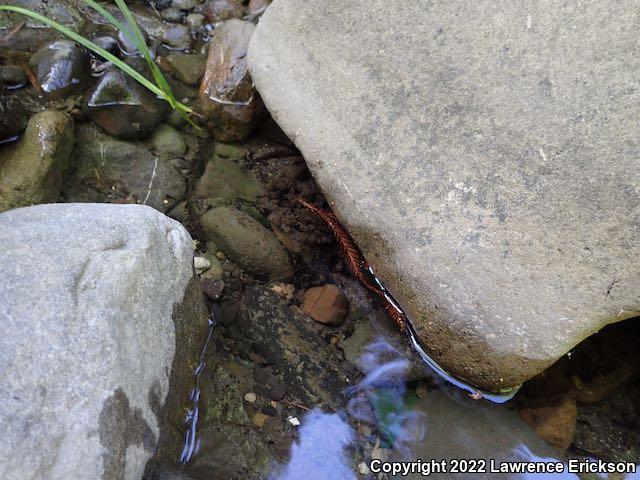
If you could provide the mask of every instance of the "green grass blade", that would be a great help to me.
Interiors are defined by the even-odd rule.
[[[124,1],[120,0],[116,2],[123,15],[128,26],[128,28],[103,7],[93,0],[82,0],[89,6],[106,18],[111,24],[129,38],[143,56],[158,87],[165,93],[165,97],[174,109],[178,107],[173,93],[166,79],[154,61],[144,39],[144,36],[138,26],[133,15]]]
[[[123,14],[130,28],[133,32],[137,39],[136,45],[146,61],[157,85],[164,91],[172,106],[176,108],[175,104],[176,102],[175,97],[166,79],[153,59],[144,38],[144,36],[137,23],[125,0],[115,0],[118,7]]]
[[[21,14],[48,25],[88,49],[91,50],[105,59],[111,62],[118,68],[130,76],[153,93],[167,101],[176,109],[186,113],[192,113],[192,109],[170,97],[164,90],[150,81],[137,71],[123,61],[86,38],[73,31],[67,27],[36,12],[20,7],[8,5],[0,5],[0,11],[10,11]]]

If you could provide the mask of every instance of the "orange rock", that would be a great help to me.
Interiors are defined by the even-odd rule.
[[[519,413],[522,419],[532,427],[536,433],[546,441],[550,445],[560,449],[565,450],[570,446],[573,441],[576,427],[577,411],[575,400],[569,396],[564,396],[552,405],[547,405],[539,407],[522,409]]]
[[[345,296],[335,285],[328,284],[321,287],[317,287],[311,288],[305,293],[302,308],[303,312],[315,320],[326,325],[335,326],[341,325],[344,321],[348,312],[348,302]]]

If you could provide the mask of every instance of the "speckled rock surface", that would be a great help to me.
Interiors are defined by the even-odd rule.
[[[540,371],[602,326],[638,315],[640,308],[640,240],[638,91],[631,87],[638,75],[633,7],[628,4],[529,2],[526,6],[476,2],[418,2],[398,8],[382,0],[370,1],[365,9],[356,1],[309,2],[301,0],[275,0],[263,16],[249,46],[249,65],[253,80],[273,117],[301,150],[318,183],[380,277],[408,313],[429,353],[449,371],[481,387],[494,390],[515,386]]]
[[[0,271],[0,315],[4,331],[0,339],[0,361],[3,366],[3,380],[0,385],[0,428],[4,434],[0,450],[0,477],[7,480],[30,478],[65,479],[139,479],[157,445],[171,381],[180,376],[187,385],[177,389],[179,399],[185,402],[191,383],[186,357],[196,358],[195,349],[199,349],[207,323],[200,290],[192,288],[192,239],[183,227],[150,207],[129,205],[81,204],[53,204],[17,209],[0,214]]]

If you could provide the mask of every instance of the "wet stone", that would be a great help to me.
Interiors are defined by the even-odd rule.
[[[216,139],[222,141],[232,141],[245,139],[265,115],[264,104],[255,90],[247,68],[247,51],[250,39],[255,27],[252,23],[236,19],[232,19],[224,22],[214,30],[210,45],[204,76],[200,88],[200,103],[203,113],[207,116],[211,131]]]
[[[77,91],[88,83],[89,77],[89,67],[87,53],[75,43],[69,40],[60,40],[49,44],[39,50],[30,57],[29,64],[43,92],[59,97],[73,90]]]
[[[192,10],[202,3],[200,0],[173,0],[172,3],[172,7],[185,11],[190,11]]]
[[[203,199],[210,198],[219,198],[226,201],[231,202],[237,199],[241,199],[252,203],[256,203],[258,197],[264,193],[264,188],[260,182],[251,174],[234,161],[214,155],[212,159],[206,165],[204,174],[198,181],[196,187],[196,196]]]
[[[545,405],[523,409],[519,411],[520,417],[532,427],[548,444],[561,450],[565,450],[570,446],[573,441],[576,429],[577,411],[575,400],[569,396],[564,396],[551,403]]]
[[[133,197],[132,201],[147,204],[163,212],[169,211],[184,198],[186,187],[185,179],[167,160],[154,155],[142,144],[115,139],[89,124],[79,126],[76,130],[76,145],[73,155],[72,168],[63,185],[62,194],[66,201],[83,202],[114,202]]]
[[[288,389],[287,385],[281,382],[277,382],[277,383],[273,385],[269,393],[269,398],[275,401],[279,401],[283,399],[287,393]]]
[[[309,288],[305,293],[302,309],[305,313],[318,322],[330,326],[338,326],[343,323],[348,313],[349,307],[347,299],[337,286],[331,284],[320,287]]]
[[[204,74],[206,60],[206,56],[201,54],[194,54],[172,53],[165,58],[171,66],[174,75],[181,81],[189,85],[198,85]]]
[[[97,37],[92,40],[95,44],[99,46],[108,52],[113,54],[118,57],[122,51],[119,42],[114,38],[110,36],[105,35]],[[88,52],[92,57],[105,61],[102,57],[92,52]]]
[[[183,12],[179,9],[173,7],[169,7],[162,11],[161,14],[162,19],[168,22],[173,23],[178,23],[182,21],[183,16]]]
[[[271,417],[275,417],[279,414],[278,413],[277,409],[271,405],[266,405],[261,408],[261,412]]]
[[[120,46],[122,52],[126,55],[135,55],[139,54],[138,48],[133,40],[136,37],[134,33],[126,24],[124,30],[119,30],[117,36],[117,40]],[[145,41],[148,46],[149,44],[149,37],[145,29],[141,29],[141,32]]]
[[[43,111],[31,117],[24,134],[20,140],[13,144],[0,147],[0,212],[14,208],[36,204],[54,202],[58,201],[64,173],[68,170],[73,144],[74,122],[70,116],[62,112],[54,111]]]
[[[237,0],[210,0],[206,2],[205,10],[205,14],[210,23],[215,23],[234,18],[241,18],[243,15],[243,8],[241,3]]]
[[[180,156],[185,154],[187,150],[187,146],[183,135],[179,132],[169,125],[163,124],[158,127],[151,138],[155,150],[159,153],[169,155],[176,155]]]
[[[263,427],[269,418],[267,415],[261,412],[256,412],[252,418],[252,422],[256,427],[261,428]]]
[[[269,5],[271,4],[271,0],[251,0],[248,5],[249,14],[256,14],[264,12]]]
[[[25,84],[28,80],[24,71],[22,68],[16,65],[0,65],[0,82],[4,82],[7,88],[10,89],[15,86]]]
[[[201,281],[203,291],[208,298],[214,301],[219,299],[225,286],[223,280],[208,279],[208,278]]]
[[[189,28],[183,25],[179,25],[168,29],[163,35],[161,39],[164,45],[173,50],[188,50],[192,44],[192,40]]]
[[[172,0],[147,0],[150,5],[156,10],[160,11],[164,10],[168,8],[173,4]]]
[[[203,14],[199,13],[192,13],[186,16],[185,22],[191,30],[196,30],[204,26],[206,18]]]
[[[164,118],[168,111],[168,103],[158,98],[144,87],[117,68],[112,66],[100,77],[92,89],[88,93],[82,108],[85,114],[108,133],[116,137],[127,139],[139,138],[149,135]],[[146,65],[141,65],[139,59],[131,63],[134,67],[146,69]]]

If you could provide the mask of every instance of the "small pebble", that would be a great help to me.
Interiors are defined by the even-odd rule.
[[[165,9],[161,11],[161,15],[162,19],[168,22],[175,23],[179,23],[182,19],[182,13],[179,9],[172,7]]]
[[[268,390],[264,387],[260,385],[255,385],[253,389],[256,394],[264,398],[268,398],[269,394]]]
[[[162,41],[168,48],[178,50],[186,50],[190,48],[192,44],[192,40],[189,29],[186,26],[181,25],[170,28],[162,34]]]
[[[192,30],[196,30],[204,26],[206,19],[204,15],[199,13],[192,13],[186,17],[185,21],[188,27]]]
[[[262,428],[266,422],[269,418],[268,416],[261,412],[256,412],[258,413],[255,413],[252,419],[252,423],[258,428]]]
[[[288,389],[286,384],[278,382],[274,385],[273,386],[270,391],[269,396],[272,400],[277,401],[282,400],[285,396],[287,392]]]
[[[194,269],[195,267],[197,273],[200,274],[202,273],[211,267],[211,264],[207,258],[199,256],[195,256],[197,257],[194,257]]]
[[[368,475],[370,474],[370,470],[366,463],[367,462],[362,462],[358,464],[358,470],[361,475]]]
[[[155,150],[159,153],[170,155],[184,155],[188,149],[185,141],[183,135],[170,125],[162,124],[154,131],[152,138],[152,142]]]
[[[172,3],[172,7],[182,10],[190,11],[200,4],[200,2],[196,0],[173,0]]]
[[[256,394],[252,392],[248,392],[244,397],[244,400],[249,403],[253,403],[255,402],[257,398]]]
[[[209,278],[206,278],[201,281],[203,291],[208,298],[215,301],[219,299],[225,286],[223,281]]]

